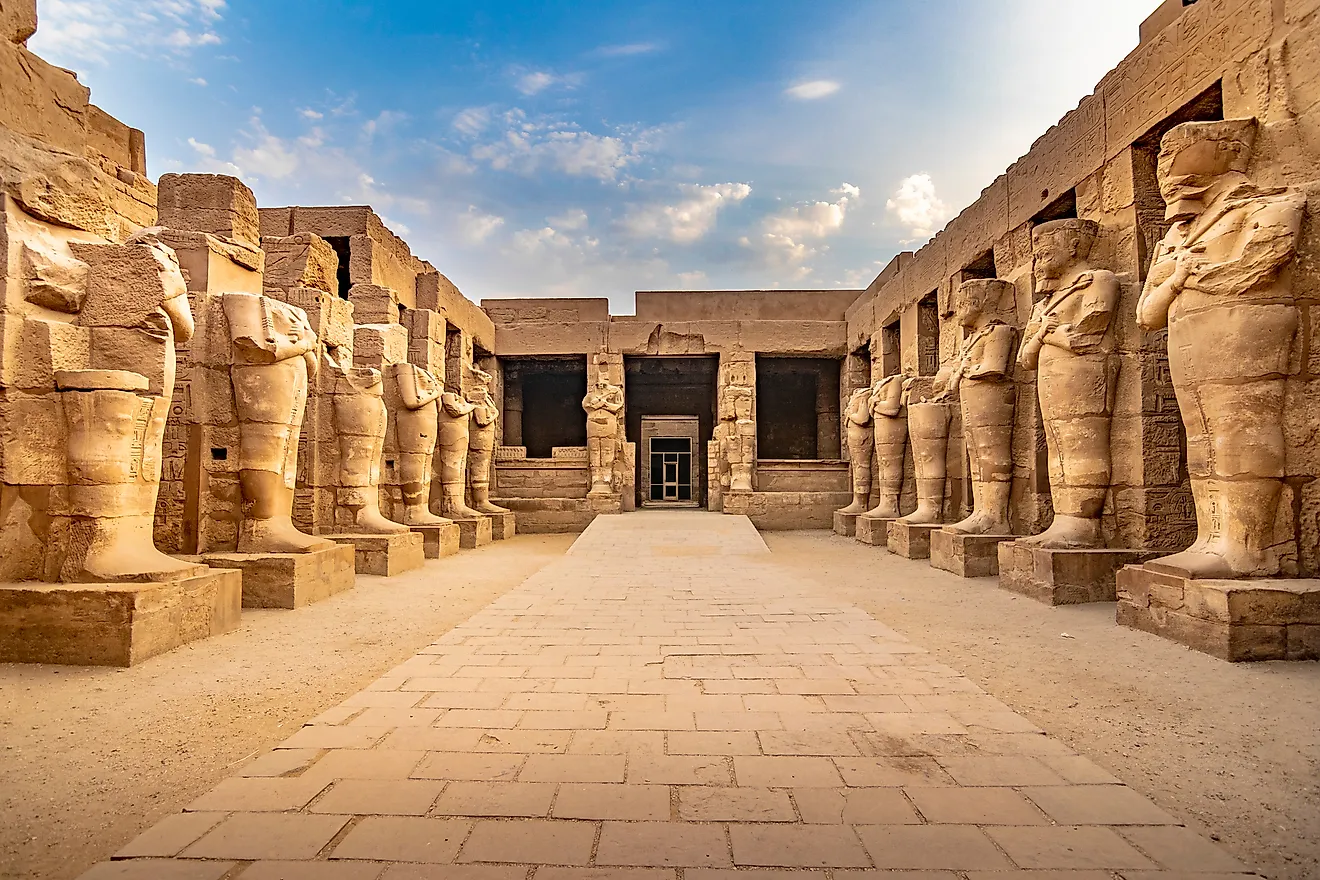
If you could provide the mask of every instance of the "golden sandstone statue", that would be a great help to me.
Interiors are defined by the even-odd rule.
[[[440,498],[438,514],[449,519],[468,521],[480,519],[482,514],[466,505],[467,475],[469,456],[471,415],[477,407],[458,393],[445,391],[439,399],[438,418],[439,431],[438,444]]]
[[[753,476],[756,460],[756,424],[753,417],[755,392],[751,386],[731,384],[724,387],[723,392],[725,399],[721,409],[723,424],[721,443],[721,452],[729,470],[729,481],[728,492],[733,493],[750,493],[754,491]]]
[[[1138,306],[1138,323],[1150,331],[1167,327],[1170,371],[1187,436],[1187,458],[1198,523],[1198,538],[1188,550],[1159,560],[1155,564],[1202,578],[1268,577],[1280,573],[1280,561],[1274,547],[1274,529],[1285,473],[1286,450],[1283,429],[1285,389],[1300,318],[1293,294],[1291,268],[1305,206],[1305,193],[1292,187],[1258,187],[1246,176],[1257,128],[1254,118],[1178,125],[1164,137],[1159,158],[1159,182],[1172,226],[1157,251]]]
[[[491,391],[494,377],[475,367],[473,371],[477,381],[469,390],[467,400],[475,407],[471,415],[472,422],[469,439],[469,482],[472,508],[483,514],[496,515],[509,513],[508,509],[493,504],[490,499],[491,474],[494,456],[496,426],[499,410]]]
[[[1110,427],[1118,369],[1111,319],[1119,297],[1119,282],[1112,272],[1093,268],[1087,263],[1098,225],[1090,220],[1066,219],[1038,225],[1033,231],[1034,271],[1037,295],[1045,295],[1033,311],[1018,358],[1020,368],[1038,371],[1037,387],[1048,450],[1048,465],[1054,513],[1053,524],[1041,535],[1019,539],[1019,544],[1056,549],[1096,548],[1102,545],[1100,519],[1111,480]]]
[[[845,416],[847,429],[846,440],[850,461],[853,498],[851,503],[837,512],[845,514],[862,514],[868,511],[872,477],[871,461],[874,451],[871,405],[872,388],[868,386],[853,392],[845,408]]]
[[[392,381],[400,404],[394,411],[395,443],[401,480],[402,510],[395,518],[407,525],[445,525],[450,521],[433,513],[428,508],[438,430],[438,401],[444,391],[443,384],[426,369],[405,363],[386,366],[385,376]]]
[[[945,528],[949,531],[973,535],[1011,535],[1008,512],[1013,468],[1012,445],[1016,392],[1010,373],[1018,330],[1000,319],[999,304],[1012,301],[1014,285],[1000,279],[975,279],[964,282],[957,291],[955,315],[967,335],[957,358],[938,373],[935,384],[935,401],[947,399],[956,392],[960,397],[965,446],[970,460],[974,509],[969,517]]]
[[[880,379],[868,391],[868,407],[871,415],[876,459],[879,475],[879,496],[875,507],[866,513],[873,518],[897,518],[899,514],[899,500],[902,492],[904,473],[904,464],[908,435],[908,423],[906,401],[906,376],[900,373]],[[943,488],[941,483],[940,494],[942,500]]]
[[[591,486],[589,494],[595,496],[612,494],[613,472],[618,453],[619,416],[625,404],[623,388],[610,382],[607,367],[603,359],[598,357],[596,361],[597,370],[595,384],[583,400],[582,406],[586,413],[586,430]]]

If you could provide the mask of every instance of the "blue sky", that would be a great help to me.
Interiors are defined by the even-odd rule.
[[[78,71],[99,105],[147,134],[149,172],[204,171],[237,174],[253,188],[262,206],[367,203],[473,300],[502,296],[607,296],[616,313],[629,313],[636,288],[864,287],[897,251],[915,248],[973,199],[1137,43],[1137,28],[1157,0],[1107,0],[1102,14],[1092,0],[692,0],[449,2],[326,0],[38,0],[42,24],[29,46],[53,62]]]

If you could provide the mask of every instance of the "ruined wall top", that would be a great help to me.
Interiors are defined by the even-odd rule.
[[[636,309],[635,321],[747,321],[770,320],[843,321],[848,308],[863,291],[844,290],[729,290],[707,291],[637,291],[635,295]]]

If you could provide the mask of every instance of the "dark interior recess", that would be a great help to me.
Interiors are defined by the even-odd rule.
[[[347,299],[351,287],[350,272],[350,237],[344,236],[325,237],[325,240],[335,252],[338,258],[337,273],[337,294],[340,298]]]
[[[1035,225],[1058,220],[1069,219],[1074,219],[1078,217],[1076,193],[1075,189],[1070,189],[1058,197],[1039,213],[1033,217],[1031,223]],[[992,275],[980,277],[996,277]]]
[[[651,462],[645,462],[641,440],[641,421],[644,416],[672,415],[698,417],[699,444],[691,453],[703,462],[708,442],[713,438],[716,416],[718,358],[714,356],[686,357],[625,357],[626,434],[628,441],[639,445],[636,478],[638,487],[649,487]],[[693,487],[698,503],[705,506],[707,495],[707,468],[700,467],[701,485]]]
[[[996,267],[993,248],[985,252],[970,263],[963,269],[961,274],[962,280],[977,279],[990,279],[998,277]]]
[[[757,457],[761,459],[785,459],[802,460],[839,459],[841,452],[838,431],[824,432],[831,448],[822,448],[822,414],[837,422],[839,393],[840,363],[837,359],[757,357]]]
[[[550,458],[554,447],[584,447],[586,443],[586,421],[582,402],[587,393],[587,359],[584,355],[541,359],[501,359],[504,382],[504,417],[506,444],[526,446],[528,458]]]
[[[933,376],[938,372],[940,363],[939,347],[940,337],[940,311],[937,292],[932,292],[919,301],[917,317],[917,358],[918,374],[924,376]]]

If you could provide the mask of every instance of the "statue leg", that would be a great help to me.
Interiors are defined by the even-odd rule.
[[[913,524],[934,524],[942,522],[946,486],[947,452],[952,406],[948,404],[914,404],[909,406],[907,423],[910,441],[912,445],[917,488],[918,506],[914,512],[901,518],[901,522]]]
[[[964,382],[961,392],[965,433],[972,473],[974,508],[972,514],[958,523],[948,526],[949,530],[966,534],[1004,535],[1011,534],[1008,511],[1012,474],[1012,432],[1016,389],[1012,382]]]
[[[338,438],[340,482],[336,493],[343,520],[336,525],[346,532],[369,534],[396,534],[408,532],[407,526],[387,520],[380,509],[379,500],[380,463],[383,452],[386,417],[385,405],[379,394],[333,394],[333,422]]]
[[[483,514],[495,515],[508,513],[508,510],[492,503],[489,496],[493,457],[493,448],[483,445],[469,449],[470,484],[472,507]]]
[[[444,525],[451,521],[431,513],[429,508],[432,480],[433,458],[435,453],[437,432],[437,404],[432,402],[416,410],[400,410],[395,413],[395,435],[399,447],[398,462],[404,508],[401,521],[408,525]]]

